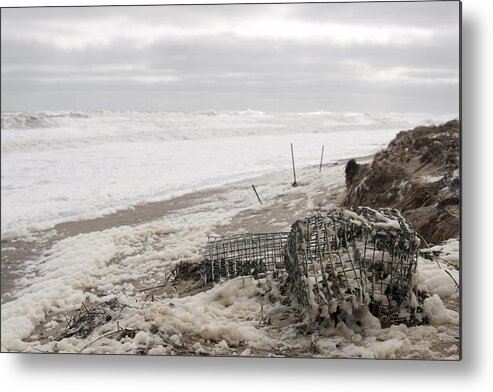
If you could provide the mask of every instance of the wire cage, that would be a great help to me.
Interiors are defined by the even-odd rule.
[[[217,282],[243,276],[251,276],[257,279],[265,276],[266,272],[272,272],[274,277],[277,277],[280,272],[284,271],[284,252],[285,246],[289,233],[282,232],[278,233],[254,234],[245,234],[229,237],[209,236],[205,252],[206,277],[208,281]]]
[[[354,211],[337,209],[300,220],[294,223],[286,244],[284,263],[292,284],[292,288],[299,304],[312,314],[314,309],[318,311],[318,316],[326,318],[348,306],[357,307],[361,305],[368,306],[372,314],[378,317],[397,312],[409,294],[411,278],[416,269],[419,240],[414,230],[395,209],[380,209],[376,210],[366,207],[361,207]]]

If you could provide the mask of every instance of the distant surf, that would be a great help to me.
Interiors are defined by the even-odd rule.
[[[2,238],[17,233],[51,227],[60,222],[99,216],[140,203],[162,200],[197,190],[217,186],[279,170],[288,170],[290,166],[290,142],[294,142],[296,163],[300,166],[315,165],[319,162],[321,145],[325,146],[324,156],[327,162],[375,153],[392,139],[398,131],[410,129],[419,124],[437,124],[455,117],[454,115],[406,114],[389,113],[383,114],[317,112],[307,113],[279,113],[248,110],[240,111],[210,111],[195,112],[84,112],[80,111],[40,112],[3,112],[1,116],[1,195],[2,207],[1,216]]]

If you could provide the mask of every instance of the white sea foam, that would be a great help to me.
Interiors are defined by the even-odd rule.
[[[189,140],[259,135],[279,135],[309,133],[322,133],[361,130],[400,130],[413,127],[418,124],[431,124],[452,119],[452,115],[438,116],[417,113],[405,114],[389,113],[385,114],[314,112],[310,113],[268,113],[250,110],[220,112],[211,110],[190,113],[180,112],[41,112],[3,112],[1,117],[2,139],[2,154],[75,148],[84,148],[88,146],[109,143],[149,141]]]
[[[331,161],[370,154],[385,146],[399,130],[411,128],[418,124],[440,123],[454,116],[434,116],[419,114],[381,114],[316,112],[312,113],[266,113],[252,110],[223,112],[212,111],[190,112],[10,112],[2,113],[1,148],[2,239],[28,232],[30,228],[48,228],[59,222],[100,216],[139,203],[160,200],[195,190],[219,185],[289,167],[290,157],[289,143],[294,142],[297,166],[315,165],[319,162],[321,145],[325,146],[325,161]]]
[[[334,328],[323,329],[311,338],[299,333],[291,310],[280,302],[280,293],[275,282],[270,287],[247,278],[224,282],[205,292],[190,296],[164,295],[152,300],[138,287],[152,287],[168,279],[170,270],[181,261],[199,261],[209,234],[215,234],[214,227],[217,223],[230,224],[235,216],[244,211],[270,213],[279,202],[276,198],[282,193],[289,194],[283,202],[286,212],[273,217],[285,232],[296,218],[313,214],[313,205],[303,200],[330,193],[344,182],[344,166],[330,164],[320,173],[309,166],[298,170],[301,186],[292,189],[289,169],[277,175],[270,173],[255,180],[265,204],[259,205],[247,183],[235,183],[219,197],[206,198],[198,204],[170,213],[156,221],[132,226],[122,226],[63,239],[55,243],[42,255],[24,263],[24,274],[17,280],[8,302],[2,303],[2,351],[45,351],[99,353],[142,353],[168,355],[180,352],[179,347],[192,348],[196,354],[227,355],[309,354],[326,357],[405,358],[457,358],[456,331],[457,313],[445,308],[452,297],[458,295],[454,281],[437,263],[419,258],[416,280],[419,290],[433,295],[426,305],[426,312],[433,324],[408,327],[404,324],[387,328],[372,325],[357,333],[341,322]],[[49,340],[62,332],[68,315],[84,301],[87,305],[100,303],[114,298],[126,307],[122,312],[95,329],[88,337],[74,337],[58,341]],[[134,337],[129,336],[119,339],[107,336],[119,328],[128,328],[138,331]],[[272,325],[266,326],[259,322],[264,318],[272,319]],[[297,207],[290,210],[287,204],[297,200]],[[37,326],[46,334],[44,340],[36,331]],[[455,249],[459,244],[449,241],[448,248]],[[457,271],[449,269],[457,281]],[[439,349],[443,341],[447,351]]]

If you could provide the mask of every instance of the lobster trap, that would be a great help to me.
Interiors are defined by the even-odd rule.
[[[274,277],[284,274],[288,275],[292,291],[299,305],[311,315],[316,311],[321,318],[327,318],[342,310],[351,313],[351,308],[368,307],[372,314],[379,317],[396,313],[409,295],[412,274],[416,271],[419,241],[414,231],[397,210],[361,207],[354,211],[338,209],[296,221],[289,233],[245,234],[229,237],[209,237],[204,262],[206,281],[218,282],[244,276],[249,276],[258,279],[271,272]]]
[[[206,274],[208,281],[218,282],[244,276],[251,276],[257,279],[265,276],[266,272],[272,272],[275,277],[284,269],[284,252],[285,246],[289,233],[279,233],[255,234],[244,234],[231,237],[225,237],[209,236],[208,243],[205,252]]]
[[[353,211],[335,209],[325,214],[316,215],[294,223],[286,245],[285,254],[285,265],[291,281],[293,290],[299,304],[311,313],[315,308],[323,318],[342,310],[351,313],[351,309],[366,305],[374,316],[379,317],[397,312],[409,294],[411,278],[417,264],[417,252],[419,241],[415,233],[397,210],[387,209],[374,210],[366,207]]]

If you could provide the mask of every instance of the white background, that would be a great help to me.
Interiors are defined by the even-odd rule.
[[[401,391],[487,391],[493,384],[493,334],[493,256],[491,246],[491,186],[492,176],[489,161],[493,156],[492,136],[493,102],[492,91],[493,55],[493,9],[491,0],[463,0],[463,167],[462,176],[463,198],[463,278],[462,282],[463,302],[463,360],[458,362],[343,360],[260,359],[238,358],[210,358],[103,356],[0,354],[0,382],[4,390],[11,391],[35,390],[66,391],[97,391],[101,390],[146,392],[155,390],[198,391],[237,391],[256,390],[312,392],[324,390]],[[0,6],[39,5],[133,4],[161,4],[174,2],[125,0],[104,1],[68,0],[48,1],[0,0]],[[174,3],[208,3],[200,0],[175,0]]]

